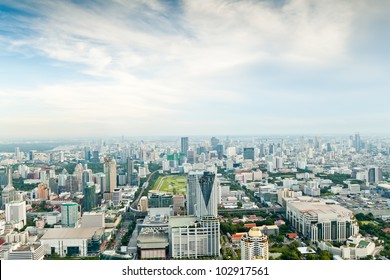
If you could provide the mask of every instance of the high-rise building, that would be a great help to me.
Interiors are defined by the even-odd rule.
[[[211,149],[214,150],[216,150],[216,148],[219,143],[219,139],[215,137],[212,137],[210,141],[211,145]]]
[[[242,236],[241,243],[241,260],[268,260],[268,237],[261,232],[262,227],[254,227],[249,230],[247,236]]]
[[[170,194],[156,193],[152,193],[148,199],[148,207],[150,208],[154,208],[169,207],[173,205],[173,196]]]
[[[220,161],[223,157],[224,152],[224,148],[222,144],[217,144],[216,146],[217,156],[219,160],[220,158]]]
[[[12,173],[11,168],[8,168],[6,172],[7,179],[7,183],[6,187],[2,190],[1,197],[1,203],[2,201],[1,207],[3,210],[7,203],[10,203],[16,200],[16,191],[12,183]]]
[[[131,183],[131,177],[134,171],[134,164],[133,160],[129,157],[127,157],[127,182],[129,185],[133,185]]]
[[[210,216],[201,218],[184,216],[177,216],[173,217],[170,217],[169,224],[169,245],[170,256],[175,259],[189,258],[190,259],[196,259],[200,257],[214,257],[218,258],[220,254],[220,225],[219,220],[215,217],[210,217]]]
[[[99,163],[100,161],[99,155],[99,151],[95,150],[93,152],[93,162],[95,163]]]
[[[361,134],[357,133],[355,134],[354,143],[354,147],[357,152],[361,152],[360,151],[362,147],[362,145],[360,135]]]
[[[89,182],[92,182],[92,170],[88,169],[87,169],[83,171],[82,176],[82,189],[83,191],[85,187],[86,187]]]
[[[17,147],[15,149],[15,155],[16,159],[18,162],[21,161],[21,154],[20,149],[21,148]]]
[[[76,203],[62,203],[61,208],[61,222],[62,226],[67,227],[74,227],[78,224],[79,214],[78,207],[80,206]]]
[[[26,201],[15,201],[5,204],[5,208],[6,222],[14,224],[15,227],[19,229],[23,228],[27,223],[26,205]]]
[[[38,199],[43,200],[47,200],[49,199],[50,191],[49,187],[45,184],[44,183],[40,183],[37,188],[38,190]]]
[[[35,159],[35,152],[36,151],[33,150],[29,151],[29,159],[30,161],[34,161]]]
[[[85,159],[86,161],[90,161],[92,157],[91,151],[90,147],[85,147],[84,150]]]
[[[204,171],[190,171],[188,175],[187,190],[187,211],[188,215],[196,215],[197,217],[210,216],[216,217],[217,215],[218,200],[219,194],[219,187],[218,180],[215,173]]]
[[[244,148],[243,151],[243,156],[244,160],[250,160],[254,161],[255,157],[254,148]]]
[[[181,153],[183,153],[187,154],[187,153],[189,146],[188,137],[182,137],[181,140]]]
[[[383,181],[382,169],[378,167],[371,167],[373,168],[369,168],[368,173],[368,182],[372,184],[376,184],[381,181]]]
[[[90,182],[86,184],[86,185],[83,189],[83,196],[84,194],[83,203],[83,208],[84,212],[89,212],[93,209],[97,207],[97,202],[96,185],[91,182]]]
[[[116,163],[115,159],[109,158],[105,158],[104,163],[104,170],[106,177],[106,187],[105,192],[109,192],[112,193],[117,187],[117,178]]]

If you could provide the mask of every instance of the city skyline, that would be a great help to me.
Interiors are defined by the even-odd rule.
[[[390,41],[387,31],[389,24],[389,2],[379,0],[374,5],[368,1],[318,1],[309,4],[304,1],[231,1],[216,0],[203,3],[188,1],[123,1],[64,2],[51,2],[3,1],[0,5],[0,62],[3,66],[0,77],[0,102],[2,138],[34,138],[53,139],[77,137],[136,136],[176,135],[180,136],[207,135],[321,135],[330,134],[351,135],[358,131],[362,135],[378,134],[389,135],[386,121],[390,116],[386,107],[390,85],[387,75],[389,69],[387,47]]]

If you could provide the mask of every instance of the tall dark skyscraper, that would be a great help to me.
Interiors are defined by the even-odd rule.
[[[223,157],[223,153],[224,149],[222,144],[218,144],[216,147],[217,155],[218,155],[218,159],[222,159]]]
[[[181,140],[181,153],[183,153],[187,154],[187,153],[189,146],[188,141],[188,137],[182,137]]]
[[[132,185],[132,176],[134,168],[134,164],[133,160],[129,157],[127,157],[127,183],[130,185]]]
[[[195,215],[198,217],[210,216],[217,217],[218,197],[218,179],[216,178],[216,174],[204,171],[192,171],[188,174],[187,193],[187,211],[188,215]]]
[[[244,148],[243,153],[244,160],[253,160],[253,162],[255,157],[254,154],[254,148]]]
[[[90,147],[85,147],[84,150],[85,155],[85,159],[86,161],[90,161],[92,157],[92,155]]]

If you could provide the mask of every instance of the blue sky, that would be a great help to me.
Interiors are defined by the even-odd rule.
[[[101,1],[79,1],[0,1],[0,125],[3,137],[43,137],[54,138],[69,137],[175,135],[210,135],[331,134],[390,134],[389,88],[390,6],[389,1],[302,1],[229,1],[225,0],[197,1]]]

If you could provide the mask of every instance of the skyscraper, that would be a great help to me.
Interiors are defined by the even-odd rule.
[[[2,203],[2,209],[4,209],[4,208],[7,203],[11,203],[12,201],[16,200],[16,191],[14,187],[13,186],[12,181],[11,168],[8,168],[7,171],[7,185],[2,191],[1,199]]]
[[[182,137],[181,140],[181,153],[183,153],[187,154],[188,148],[189,148],[188,141],[188,137]]]
[[[104,170],[106,177],[106,189],[103,191],[112,193],[117,186],[116,166],[116,162],[114,159],[110,158],[105,158],[104,161]]]
[[[358,133],[355,134],[354,145],[355,149],[357,152],[361,152],[360,151],[362,147],[361,139],[360,138],[360,134]]]
[[[383,180],[382,169],[377,167],[371,167],[373,168],[369,168],[368,173],[368,182],[372,184],[375,184]]]
[[[84,194],[83,203],[83,207],[85,212],[90,212],[92,209],[97,207],[97,202],[96,187],[93,183],[89,182],[83,189],[83,196]]]
[[[127,182],[129,185],[133,185],[131,183],[131,179],[133,172],[134,168],[134,164],[133,160],[129,157],[127,157]]]
[[[210,141],[211,143],[211,148],[212,150],[216,150],[216,148],[219,143],[219,139],[215,137],[212,137]]]
[[[254,161],[255,157],[254,152],[254,148],[244,148],[243,153],[244,160],[250,160]]]
[[[222,144],[218,144],[217,143],[216,148],[218,159],[222,159],[223,157],[224,148]]]
[[[14,202],[7,203],[5,206],[6,222],[14,222],[21,223],[19,229],[26,225],[27,221],[26,214],[26,201],[22,201],[20,202],[12,201]]]
[[[75,227],[78,222],[79,215],[78,210],[78,204],[76,203],[62,203],[61,210],[61,224],[65,227]]]
[[[187,194],[187,211],[188,215],[195,215],[198,217],[210,216],[217,217],[218,195],[219,191],[218,186],[218,181],[215,174],[210,172],[202,171],[193,171],[188,173]]]

